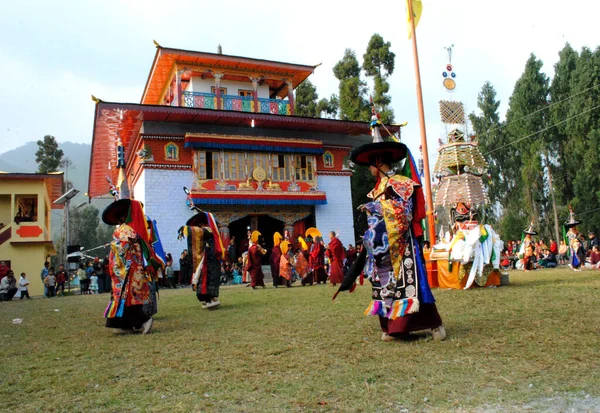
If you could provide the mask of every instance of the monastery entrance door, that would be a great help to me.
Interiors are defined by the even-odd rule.
[[[268,258],[273,247],[273,236],[276,231],[283,235],[284,229],[284,222],[265,214],[252,214],[244,217],[229,224],[229,232],[230,236],[235,236],[237,247],[238,257],[248,249],[248,231],[258,230],[262,235],[259,241],[260,245],[268,251],[263,260],[265,266],[268,262]]]

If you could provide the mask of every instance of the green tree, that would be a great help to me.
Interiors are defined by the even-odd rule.
[[[317,107],[317,112],[320,117],[336,118],[338,112],[339,106],[339,102],[338,97],[334,94],[332,94],[329,99],[323,98],[318,102]]]
[[[100,222],[98,209],[90,205],[88,205],[82,208],[76,208],[70,211],[70,242],[74,245],[79,245],[87,249],[96,247],[98,242],[97,232]]]
[[[38,149],[36,153],[36,161],[38,164],[38,173],[44,173],[55,172],[59,170],[64,153],[59,147],[55,137],[46,134],[43,139],[37,141]]]
[[[305,80],[296,88],[295,107],[295,114],[299,116],[316,117],[320,114],[317,112],[318,98],[317,90],[310,80]]]
[[[360,67],[354,51],[350,49],[346,49],[343,58],[334,66],[333,71],[335,76],[339,81],[339,92],[338,96],[339,106],[339,116],[341,120],[364,121],[368,121],[370,112],[368,102],[365,98],[366,90],[366,85],[360,78]]]
[[[346,49],[343,57],[334,67],[333,71],[335,76],[339,81],[339,117],[343,120],[367,122],[370,118],[370,107],[369,102],[365,99],[366,91],[366,84],[360,78],[361,68],[357,59],[354,51],[350,49]],[[356,237],[363,235],[366,228],[366,219],[363,213],[360,217],[357,207],[367,201],[366,195],[372,187],[370,175],[368,168],[356,165],[351,180],[351,185],[352,201],[354,209],[354,218],[357,223],[354,228]]]
[[[99,214],[99,210],[90,204],[82,208],[76,208],[70,211],[70,241],[72,245],[79,245],[87,249],[92,249],[110,243],[112,239],[113,228],[105,224],[100,222]],[[91,251],[88,255],[102,257],[108,254],[108,248]]]
[[[588,48],[584,47],[581,52],[570,82],[572,97],[569,102],[569,107],[567,127],[567,140],[565,144],[567,167],[572,177],[572,185],[573,197],[570,201],[576,212],[582,213],[596,209],[600,202],[600,176],[598,172],[600,168],[600,95],[599,91],[600,83],[600,47],[594,53]],[[582,216],[582,229],[587,230],[593,229],[600,224],[600,210]]]
[[[387,79],[394,71],[395,55],[391,50],[391,42],[385,42],[380,34],[374,33],[370,40],[366,52],[363,56],[363,69],[368,77],[372,77],[374,82],[373,102],[376,106],[380,114],[383,123],[392,123],[394,120],[394,114],[393,110],[390,106],[391,102],[391,98],[388,93],[390,86]]]
[[[570,162],[570,152],[568,124],[562,121],[568,118],[571,104],[569,98],[572,94],[573,77],[580,55],[567,43],[559,53],[559,60],[554,66],[555,73],[549,91],[549,123],[556,126],[548,131],[549,150],[553,155],[550,162],[554,179],[555,193],[559,203],[566,204],[574,197],[573,190],[573,180],[577,172],[577,167],[574,162]]]
[[[518,185],[512,196],[522,195],[521,202],[513,206],[516,208],[520,207],[531,215],[531,219],[537,224],[544,223],[541,228],[543,236],[550,234],[547,217],[548,207],[546,181],[542,156],[546,145],[542,136],[535,134],[546,127],[548,118],[547,112],[549,84],[549,78],[541,72],[543,63],[532,53],[525,66],[524,73],[517,81],[509,102],[509,107],[506,117],[506,132],[512,145],[510,152],[520,171],[520,180],[515,181]]]
[[[469,117],[478,140],[479,149],[486,159],[489,165],[488,171],[491,176],[491,180],[484,179],[490,200],[492,204],[504,204],[510,192],[517,183],[516,171],[511,163],[512,150],[508,148],[500,150],[493,150],[507,144],[507,138],[503,131],[503,126],[498,111],[500,101],[496,100],[496,90],[489,81],[484,83],[477,100],[477,106],[482,115],[471,113]]]

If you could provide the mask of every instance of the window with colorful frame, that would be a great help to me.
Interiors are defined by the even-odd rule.
[[[220,91],[221,96],[226,95],[227,95],[227,88],[221,86]],[[215,86],[211,86],[211,92],[212,94],[216,94],[216,88]]]
[[[201,180],[206,180],[213,179],[213,152],[201,151],[197,151],[196,156],[197,179]]]
[[[334,166],[334,155],[329,151],[325,151],[323,155],[323,161],[324,167],[329,168],[333,168]]]
[[[291,181],[291,166],[290,155],[278,154],[271,154],[272,174],[272,180],[277,182],[286,181]]]
[[[295,170],[296,180],[301,181],[314,181],[314,168],[315,164],[313,156],[297,155],[294,157],[295,165]]]
[[[164,147],[164,157],[166,161],[173,161],[171,162],[179,161],[179,147],[176,143],[172,142],[168,142]]]
[[[254,91],[250,90],[239,89],[238,91],[238,95],[242,97],[251,97],[253,96],[253,92]]]
[[[195,160],[197,179],[202,180],[221,179],[221,174],[223,179],[233,181],[245,181],[247,176],[251,177],[254,170],[260,167],[268,173],[267,178],[275,182],[288,182],[292,180],[292,165],[295,165],[295,175],[297,181],[314,182],[316,178],[315,170],[316,166],[316,158],[312,156],[281,154],[273,153],[273,154],[253,152],[246,153],[242,152],[213,152],[200,150],[196,151]]]

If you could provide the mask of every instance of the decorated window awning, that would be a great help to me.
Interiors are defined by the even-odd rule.
[[[197,192],[192,192],[192,198],[195,204],[200,205],[322,205],[327,204],[326,193],[321,191],[300,192],[296,193],[290,192],[277,192],[237,191],[233,192],[225,191],[199,191]]]
[[[190,148],[210,150],[245,151],[268,152],[277,152],[303,154],[319,155],[324,152],[322,142],[313,140],[264,137],[260,137],[237,135],[232,136],[212,134],[186,134],[185,139],[185,147]]]

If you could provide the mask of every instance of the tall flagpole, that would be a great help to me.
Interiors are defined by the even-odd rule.
[[[427,212],[428,237],[432,247],[435,243],[436,237],[435,229],[433,201],[431,186],[431,180],[429,162],[427,141],[421,82],[416,33],[412,0],[407,0],[407,4],[412,34],[412,40],[416,82],[417,98],[421,138],[421,142],[423,157],[423,163]]]

